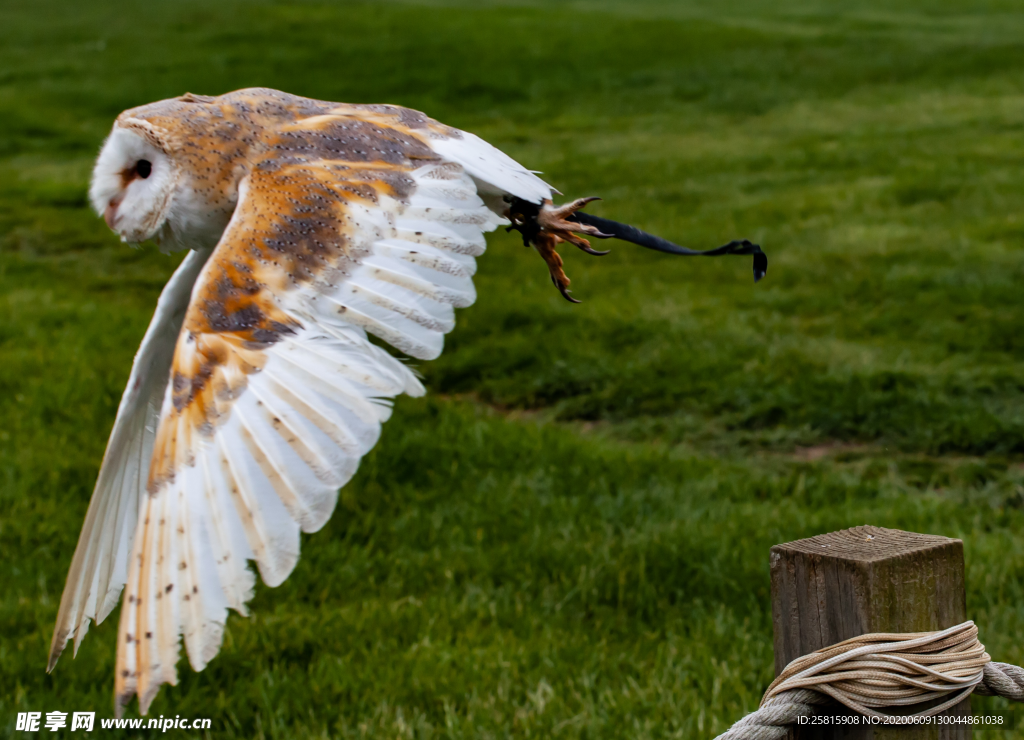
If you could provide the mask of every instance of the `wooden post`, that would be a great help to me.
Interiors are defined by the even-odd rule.
[[[960,540],[869,526],[861,526],[772,547],[770,557],[776,676],[793,659],[841,641],[871,632],[916,632],[946,629],[966,620],[963,544]],[[923,739],[968,740],[971,736],[970,724],[933,724],[913,726],[808,726],[797,729],[795,737],[801,740]],[[969,697],[943,715],[971,715]],[[832,714],[851,714],[844,709]]]

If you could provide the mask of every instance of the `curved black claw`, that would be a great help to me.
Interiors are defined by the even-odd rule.
[[[569,291],[565,288],[559,285],[559,289],[564,298],[570,302],[576,304],[582,303],[583,302],[571,296]]]
[[[552,276],[552,283],[557,287],[564,298],[570,302],[578,304],[583,302],[579,300],[572,297],[567,287],[561,284]]]
[[[582,246],[577,243],[578,248],[587,253],[596,256],[603,256],[609,254],[611,250],[606,250],[602,251],[596,250],[589,246]],[[610,235],[603,235],[598,238],[611,238]]]

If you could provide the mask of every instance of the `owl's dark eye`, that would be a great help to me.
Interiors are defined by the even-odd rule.
[[[135,170],[139,177],[145,179],[149,177],[152,171],[152,165],[150,161],[142,159],[138,161],[135,166]]]

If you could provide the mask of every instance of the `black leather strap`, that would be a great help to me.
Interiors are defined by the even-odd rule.
[[[766,275],[768,262],[767,257],[760,246],[747,240],[735,240],[717,248],[702,251],[686,248],[632,226],[582,212],[577,212],[566,219],[596,227],[602,232],[616,238],[647,248],[666,253],[685,256],[753,255],[753,270],[755,283],[759,281]]]

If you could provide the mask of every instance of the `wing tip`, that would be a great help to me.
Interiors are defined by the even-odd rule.
[[[149,708],[159,692],[163,682],[157,680],[142,692],[138,694],[139,711],[142,716],[148,714]],[[131,700],[129,695],[128,700]]]
[[[51,673],[67,645],[73,637],[73,631],[66,626],[62,628],[59,622],[55,628],[50,647],[46,671],[47,673]]]
[[[120,693],[115,691],[114,702],[114,712],[115,718],[120,719],[124,716],[124,711],[131,699],[135,694],[134,689],[121,691]]]
[[[51,673],[55,667],[63,650],[63,646],[59,649],[51,649],[48,659],[46,670],[47,674]]]
[[[173,686],[177,685],[178,679],[176,668],[172,665],[169,670],[158,665],[137,674],[130,674],[127,669],[118,669],[124,671],[123,683],[115,679],[114,702],[114,712],[116,718],[121,719],[133,696],[137,696],[138,700],[139,713],[144,716],[148,713],[152,703],[156,698],[163,685],[167,684]]]

